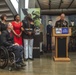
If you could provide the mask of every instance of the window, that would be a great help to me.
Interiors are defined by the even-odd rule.
[[[12,3],[18,14],[18,0],[10,0]]]

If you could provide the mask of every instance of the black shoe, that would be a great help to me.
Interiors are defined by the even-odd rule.
[[[26,65],[26,64],[22,62],[20,62],[21,67],[27,66]]]
[[[21,65],[20,64],[16,64],[16,68],[21,68]]]
[[[31,60],[35,60],[33,58],[29,58]]]
[[[27,59],[29,58],[25,59],[23,60],[25,61],[29,60]]]
[[[40,52],[40,55],[43,55],[43,52]]]

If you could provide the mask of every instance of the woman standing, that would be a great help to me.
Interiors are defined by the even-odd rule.
[[[1,17],[1,23],[0,21],[1,28],[1,32],[5,30],[6,30],[7,26],[7,22],[6,21],[7,17],[6,14],[2,14]]]
[[[34,34],[34,23],[29,13],[22,22],[23,22],[23,32],[24,46],[24,59],[26,60],[30,59],[33,60],[33,48]]]
[[[7,24],[6,20],[7,18],[6,14],[2,14],[1,16],[0,27],[0,42],[1,40],[1,34],[3,30],[4,32],[7,28]],[[1,46],[1,42],[0,44]]]
[[[14,39],[14,43],[19,43],[17,44],[22,45],[22,35],[21,37],[22,33],[21,29],[22,25],[22,22],[20,22],[20,18],[19,14],[18,14],[14,16],[14,21],[12,23],[13,27]]]

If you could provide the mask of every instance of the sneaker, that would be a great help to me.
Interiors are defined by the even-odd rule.
[[[20,62],[20,64],[22,67],[26,66],[26,64],[22,62]]]
[[[21,65],[20,64],[16,64],[16,68],[21,68]]]

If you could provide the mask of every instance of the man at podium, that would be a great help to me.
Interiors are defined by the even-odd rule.
[[[55,36],[55,51],[56,49],[54,59],[56,61],[70,61],[69,57],[68,56],[68,37],[71,36],[71,29],[68,24],[68,23],[65,19],[65,15],[63,12],[60,17],[60,20],[57,21],[55,25],[55,28],[53,28],[53,36]],[[68,27],[69,27],[69,28],[68,29]]]
[[[60,20],[56,21],[55,27],[68,27],[68,23],[65,19],[65,14],[63,12],[60,17]]]

